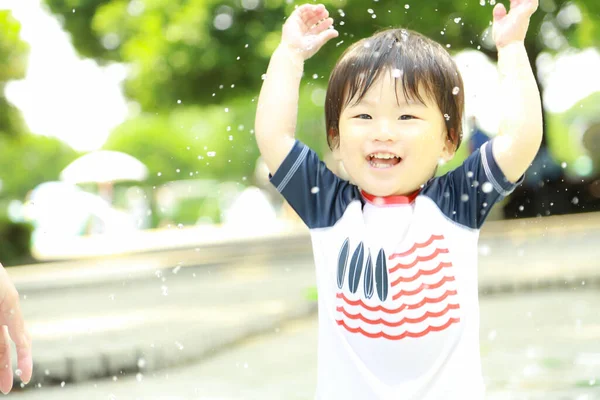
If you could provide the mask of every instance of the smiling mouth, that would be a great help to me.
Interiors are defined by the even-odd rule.
[[[393,167],[399,164],[402,160],[402,158],[390,153],[375,153],[370,155],[366,158],[369,163],[371,167],[379,169],[385,169]]]

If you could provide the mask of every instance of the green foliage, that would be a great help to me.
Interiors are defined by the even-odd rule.
[[[2,183],[2,189],[0,196],[6,198],[16,198],[23,199],[27,192],[39,184],[46,181],[57,180],[61,171],[72,161],[77,157],[77,153],[65,144],[57,139],[31,134],[27,134],[16,137],[0,136],[0,179]]]
[[[0,135],[9,135],[13,136],[26,132],[27,128],[19,111],[7,101],[4,95],[4,88],[7,81],[11,80],[22,79],[25,75],[29,48],[27,44],[20,39],[20,23],[14,19],[9,11],[5,10],[0,10]]]
[[[27,63],[27,59],[29,47],[20,37],[20,23],[12,17],[10,11],[4,10],[0,10],[0,85],[10,80],[20,79],[24,77]]]
[[[131,63],[133,72],[126,83],[126,91],[129,97],[138,101],[146,111],[172,108],[179,99],[185,104],[205,104],[224,103],[235,97],[257,92],[270,55],[279,41],[281,25],[298,2],[291,3],[281,0],[262,1],[255,10],[244,9],[241,1],[201,0],[45,0],[53,12],[61,17],[79,53],[102,61],[113,60]],[[479,2],[459,0],[398,2],[394,0],[366,1],[331,0],[325,2],[335,20],[341,35],[307,63],[307,73],[327,77],[336,59],[349,44],[382,28],[402,26],[419,31],[450,47],[450,51],[482,45],[482,50],[494,56],[493,46],[483,35],[491,20],[492,5],[481,6]],[[600,3],[596,0],[542,0],[539,11],[533,16],[527,45],[532,58],[549,45],[553,51],[568,45],[583,47],[600,44]],[[558,14],[571,2],[579,7],[582,20],[576,24],[564,24],[565,18],[557,19]],[[545,31],[554,30],[563,40],[553,41],[538,34],[543,23]],[[218,14],[225,23],[231,17],[232,23],[226,30],[215,29]],[[373,14],[366,12],[371,7]]]
[[[5,218],[0,218],[0,260],[4,266],[9,266],[24,263],[28,263],[32,261],[30,249],[30,244],[33,228],[30,224],[22,223],[15,223]]]
[[[553,114],[549,113],[547,117],[548,127],[548,139],[549,147],[556,160],[567,162],[567,173],[572,176],[577,176],[575,165],[576,160],[581,156],[589,152],[590,149],[586,150],[584,146],[582,136],[588,125],[600,123],[600,92],[597,92],[578,102],[569,109],[563,113],[557,114]],[[600,170],[600,159],[598,154],[590,154],[593,161],[596,173]]]
[[[105,145],[105,149],[125,152],[134,156],[144,163],[150,169],[149,184],[157,185],[174,180],[190,178],[244,181],[251,182],[259,153],[253,133],[255,110],[255,97],[241,97],[222,105],[201,107],[179,105],[170,113],[143,114],[124,123],[112,132]],[[298,137],[306,143],[312,146],[322,155],[327,151],[324,123],[322,96],[324,89],[320,84],[312,83],[302,89],[299,114]]]

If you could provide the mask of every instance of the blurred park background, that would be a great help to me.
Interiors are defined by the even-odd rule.
[[[128,324],[141,318],[138,309],[174,293],[164,281],[181,279],[181,304],[165,311],[168,315],[186,315],[190,301],[213,310],[197,321],[219,321],[242,336],[282,322],[274,316],[303,314],[290,305],[300,301],[302,310],[312,310],[311,274],[310,245],[296,217],[270,185],[253,136],[256,101],[270,55],[279,43],[281,24],[299,2],[285,0],[1,0],[0,5],[0,260],[8,268],[21,292],[45,302],[50,295],[65,302],[29,312],[40,335],[56,344],[72,332],[137,332]],[[544,102],[544,143],[523,184],[495,209],[489,234],[482,235],[482,268],[491,270],[502,260],[516,265],[503,275],[483,273],[484,289],[491,293],[539,288],[570,289],[597,282],[597,256],[592,253],[600,226],[600,21],[600,3],[596,0],[540,0],[540,9],[532,18],[526,45]],[[325,2],[341,35],[306,63],[302,86],[297,136],[330,162],[324,127],[324,97],[329,74],[338,56],[353,42],[385,27],[400,26],[422,32],[445,46],[456,59],[465,81],[466,110],[464,143],[453,161],[440,170],[440,175],[459,165],[480,140],[495,136],[498,126],[496,55],[490,32],[493,0],[436,0],[432,1],[334,0]],[[213,272],[226,286],[247,283],[244,279],[291,279],[290,267],[278,265],[296,265],[298,290],[286,294],[301,297],[283,305],[272,299],[285,293],[270,287],[258,301],[269,320],[246,325],[237,307],[245,301],[242,295],[221,312],[213,311],[219,293],[196,298],[193,278],[203,275],[206,294],[223,289],[211,281]],[[64,381],[110,377],[116,371],[148,370],[148,359],[128,349],[134,367],[109,364],[110,358],[78,360],[86,366],[101,363],[103,373],[74,371],[74,355],[48,355],[48,363],[70,360],[62,375],[43,368],[37,381],[64,385]],[[116,318],[117,308],[106,311],[106,303],[115,305],[115,292],[129,290],[139,295],[126,308],[128,313],[110,329],[108,319],[53,322],[51,316],[68,308],[81,317],[97,306],[98,316]],[[600,391],[600,348],[596,352],[574,355],[589,371],[572,382],[589,400]],[[527,373],[532,377],[540,367],[556,372],[573,371],[573,362],[549,355]],[[575,313],[589,313],[599,294],[586,292]],[[215,350],[218,332],[208,331],[201,347]],[[92,340],[78,345],[85,355],[103,346]],[[600,338],[599,320],[580,343]],[[279,244],[277,248],[252,240],[260,237]],[[509,249],[515,259],[493,258]],[[268,398],[263,394],[230,398]],[[518,348],[517,338],[506,346]]]

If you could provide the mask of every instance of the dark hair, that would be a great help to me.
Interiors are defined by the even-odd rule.
[[[383,71],[401,70],[402,74],[398,77],[401,81],[405,99],[415,99],[424,102],[418,91],[420,86],[434,100],[444,115],[448,138],[458,150],[462,139],[462,120],[464,104],[463,81],[456,65],[448,52],[438,43],[416,32],[404,29],[387,29],[355,43],[346,50],[335,65],[329,80],[326,97],[325,110],[328,145],[332,150],[339,145],[339,120],[342,110],[353,100],[359,102]]]

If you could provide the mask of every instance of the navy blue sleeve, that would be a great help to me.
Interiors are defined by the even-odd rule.
[[[487,142],[469,156],[461,166],[445,175],[431,180],[423,189],[421,193],[431,198],[448,218],[464,226],[475,229],[481,228],[493,205],[507,196],[522,182],[523,177],[516,183],[511,183],[504,175],[493,156],[492,150],[493,140]]]
[[[321,162],[316,153],[299,141],[296,141],[290,152],[274,175],[269,177],[272,183],[310,229],[328,227],[332,226],[340,219],[349,203],[355,199],[361,199],[360,193],[357,187],[338,177],[326,167],[325,163]]]

